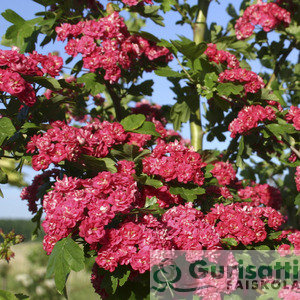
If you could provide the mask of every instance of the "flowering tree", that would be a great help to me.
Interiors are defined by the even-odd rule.
[[[300,170],[300,147],[299,71],[299,64],[288,60],[289,54],[299,46],[299,31],[296,1],[243,1],[239,15],[230,4],[227,11],[232,18],[225,29],[213,23],[208,29],[205,22],[211,0],[200,0],[193,5],[177,0],[130,0],[114,1],[106,6],[95,0],[33,0],[45,7],[34,20],[26,20],[11,10],[3,11],[2,16],[11,23],[1,43],[11,50],[0,50],[0,97],[2,105],[0,124],[1,157],[18,160],[20,171],[25,162],[32,164],[34,170],[39,171],[31,185],[23,189],[21,199],[26,200],[37,224],[36,234],[42,225],[45,232],[44,249],[49,255],[48,276],[54,274],[57,290],[64,293],[66,279],[71,270],[78,271],[84,268],[85,260],[94,261],[91,280],[96,292],[104,298],[112,296],[142,299],[149,293],[150,250],[259,249],[300,250],[299,212]],[[141,29],[145,21],[163,26],[163,16],[171,11],[178,12],[178,26],[189,24],[194,34],[193,41],[184,36],[179,36],[178,40],[161,39]],[[143,98],[152,95],[153,80],[143,80],[144,72],[152,72],[157,76],[167,77],[176,100],[176,104],[162,106],[148,102]],[[69,57],[65,62],[57,55],[36,53],[35,46],[42,36],[41,46],[51,42],[66,42],[65,51]],[[229,144],[227,151],[203,149],[203,139],[225,142],[227,133]],[[184,140],[178,132],[186,121],[190,124],[191,141]],[[251,71],[250,60],[259,61],[266,71],[260,74]],[[278,292],[281,298],[288,299],[298,291]],[[217,285],[208,297],[219,296],[222,291]],[[72,65],[70,74],[61,72],[66,64]],[[5,171],[1,171],[2,184],[6,181]],[[269,37],[269,31],[276,31],[276,38]],[[172,122],[174,130],[165,127]]]

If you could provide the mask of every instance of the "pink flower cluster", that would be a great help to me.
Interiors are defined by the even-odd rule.
[[[245,93],[255,93],[257,92],[264,87],[264,83],[262,78],[258,75],[255,72],[240,68],[236,68],[234,69],[226,70],[223,72],[219,74],[219,78],[218,81],[222,83],[230,82],[239,83],[243,84],[244,86]]]
[[[51,163],[57,164],[63,160],[76,161],[80,156],[82,154],[90,155],[96,157],[104,157],[109,153],[109,149],[114,145],[123,143],[127,136],[122,126],[118,123],[110,123],[106,121],[101,123],[98,119],[93,122],[81,128],[66,125],[64,122],[60,121],[53,122],[51,125],[52,128],[42,135],[37,135],[33,136],[27,146],[27,152],[34,153],[38,150],[38,154],[33,156],[32,163],[34,170],[46,170]]]
[[[166,63],[172,59],[172,56],[167,48],[157,46],[154,42],[149,41],[137,35],[130,35],[122,17],[120,17],[118,12],[113,12],[112,14],[98,20],[91,20],[77,23],[75,26],[68,23],[63,23],[60,27],[56,27],[57,39],[63,41],[68,37],[68,42],[65,48],[66,52],[73,57],[80,53],[83,55],[83,66],[93,72],[99,69],[105,70],[105,74],[104,79],[116,83],[121,76],[121,69],[130,70],[138,62],[141,67],[144,63],[148,69],[151,62],[153,66],[148,70],[155,69],[154,61]],[[101,39],[101,44],[98,43]]]
[[[32,212],[32,213],[36,213],[37,211],[37,201],[39,200],[38,193],[40,189],[45,183],[49,182],[50,177],[56,178],[59,174],[59,170],[58,169],[54,169],[41,173],[43,174],[36,175],[33,180],[30,186],[25,187],[23,188],[20,196],[22,200],[27,200],[28,202],[28,210]]]
[[[153,4],[152,0],[122,0],[123,3],[129,6],[134,6],[140,3],[142,3]]]
[[[237,39],[246,39],[252,35],[256,25],[260,25],[264,31],[268,32],[282,24],[285,26],[289,25],[291,21],[291,17],[289,12],[283,8],[274,3],[265,3],[261,1],[263,0],[258,0],[257,4],[252,5],[247,8],[244,13],[243,16],[238,19],[236,23],[235,28]]]
[[[217,178],[219,184],[222,185],[229,185],[231,181],[235,180],[236,178],[236,173],[232,165],[228,162],[218,162],[214,164],[214,169],[210,172],[214,175],[213,176]]]
[[[39,54],[35,51],[27,56],[18,52],[15,48],[11,50],[0,50],[0,91],[6,92],[18,98],[23,103],[31,107],[36,101],[36,96],[33,87],[20,75],[42,76],[48,74],[53,77],[58,76],[63,64],[62,58],[51,54],[47,56]],[[39,65],[41,65],[41,69]]]
[[[278,293],[278,297],[284,300],[296,300],[300,299],[300,289],[296,280],[296,285],[287,285],[282,288]]]
[[[179,182],[186,183],[191,182],[191,181],[201,186],[204,182],[204,176],[201,169],[207,165],[201,160],[200,154],[196,152],[192,149],[190,149],[177,141],[169,143],[165,143],[164,141],[160,140],[157,145],[153,150],[149,157],[144,158],[143,163],[143,172],[149,175],[154,175],[158,176],[168,182],[175,179]]]
[[[44,239],[44,248],[47,253],[51,252],[56,242],[72,233],[76,232],[90,245],[96,244],[103,238],[106,233],[104,227],[119,213],[125,213],[135,206],[139,199],[139,193],[137,189],[137,183],[128,172],[123,173],[124,168],[120,168],[118,173],[103,172],[91,179],[80,179],[65,176],[62,180],[57,180],[54,185],[52,190],[45,195],[43,199],[43,205],[46,216],[43,225],[46,235]],[[133,166],[130,162],[126,162],[127,166],[127,170],[133,171]]]
[[[289,111],[288,112],[285,116],[286,120],[290,123],[292,123],[296,130],[300,130],[300,108],[295,106],[291,106]]]
[[[288,236],[287,238],[292,245],[294,246],[294,252],[296,255],[300,255],[300,231],[296,231],[298,232],[295,232],[289,235]]]
[[[222,204],[216,204],[206,216],[206,220],[212,225],[216,227],[216,230],[220,236],[220,238],[234,238],[238,243],[240,242],[245,245],[261,242],[265,240],[267,236],[265,220],[267,223],[268,227],[276,229],[283,224],[284,220],[283,216],[276,210],[270,207],[253,207],[250,205],[239,203],[233,203],[226,206]]]
[[[231,137],[233,138],[238,134],[248,134],[250,130],[257,127],[259,122],[263,122],[267,120],[272,121],[276,119],[275,111],[270,107],[269,106],[263,107],[259,105],[251,105],[253,106],[248,106],[243,108],[238,114],[238,118],[236,118],[229,124],[229,128],[228,129],[231,133]]]
[[[260,206],[262,203],[264,206],[268,206],[271,207],[275,209],[280,209],[282,202],[282,197],[280,192],[278,189],[267,184],[257,184],[253,186],[248,186],[238,191],[238,196],[242,199],[251,199],[251,202],[249,204],[256,206]]]
[[[232,69],[239,68],[239,62],[235,55],[234,55],[227,51],[221,50],[217,50],[217,48],[216,44],[210,43],[207,46],[207,48],[204,53],[206,54],[210,61],[212,61],[218,64],[221,64],[226,63],[228,68]]]
[[[169,234],[172,238],[173,243],[175,243],[177,250],[201,250],[205,248],[208,249],[220,249],[220,237],[216,228],[214,228],[214,224],[208,222],[205,218],[203,213],[193,207],[192,203],[187,203],[185,206],[181,205],[174,207],[170,209],[162,216],[162,220],[166,225],[169,230]]]
[[[295,177],[296,187],[299,192],[300,192],[300,166],[297,166],[296,168]]]
[[[169,249],[187,250],[218,249],[220,244],[218,235],[212,226],[205,221],[202,213],[194,208],[190,202],[184,206],[180,205],[172,208],[163,214],[161,221],[158,220],[151,215],[145,215],[139,222],[127,221],[121,223],[119,227],[107,230],[107,235],[105,239],[105,244],[99,249],[96,261],[99,267],[103,268],[112,272],[119,265],[131,265],[132,269],[143,273],[150,269],[150,250],[160,250]]]

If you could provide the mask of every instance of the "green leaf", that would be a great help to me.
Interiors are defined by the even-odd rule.
[[[266,245],[261,245],[253,247],[256,249],[254,250],[270,250],[270,247]]]
[[[206,43],[201,43],[197,44],[183,36],[180,36],[181,40],[171,40],[172,44],[176,47],[176,49],[189,59],[193,61],[194,60],[203,54],[207,47]]]
[[[171,10],[172,6],[176,4],[177,3],[176,0],[162,0],[161,7],[164,12],[167,12]]]
[[[88,73],[83,75],[76,81],[79,83],[83,83],[85,84],[85,88],[90,92],[90,94],[94,96],[104,91],[105,89],[105,85],[100,83],[99,80],[100,80],[98,76],[94,73]]]
[[[1,13],[1,14],[6,20],[16,25],[24,25],[22,24],[26,21],[14,11],[10,9],[8,9]]]
[[[98,158],[91,156],[82,154],[81,157],[84,162],[84,163],[88,169],[92,169],[93,171],[97,170],[104,171],[109,171],[113,173],[117,172],[116,164],[114,160],[110,158],[107,157],[103,158]]]
[[[26,295],[22,294],[14,294],[8,291],[2,290],[0,290],[0,299],[3,300],[14,300],[23,299],[27,299],[30,298]]]
[[[21,133],[27,133],[29,129],[40,129],[40,126],[36,124],[28,122],[24,123],[20,130]]]
[[[244,136],[242,136],[239,143],[238,154],[237,152],[236,166],[242,169],[244,169],[245,165],[245,164],[242,158],[242,155],[244,151],[245,146],[244,143]]]
[[[212,73],[207,73],[204,78],[204,84],[206,88],[212,89],[215,85],[218,79],[218,75],[214,72],[210,72]]]
[[[146,119],[144,115],[140,114],[133,114],[131,115],[130,115],[125,118],[120,122],[122,126],[123,126],[125,131],[132,131],[140,127],[144,123]]]
[[[55,282],[58,292],[62,293],[65,286],[66,280],[70,270],[79,271],[84,268],[84,254],[82,249],[77,245],[75,241],[68,237],[63,239],[56,243],[49,258],[46,275],[48,278],[54,274]]]
[[[118,278],[115,278],[115,277],[111,275],[112,288],[112,292],[114,295],[118,286]]]
[[[142,125],[142,126],[137,129],[132,130],[133,132],[143,134],[147,134],[155,136],[160,137],[160,134],[156,131],[156,127],[155,127],[154,123],[147,121],[145,121]]]
[[[3,300],[17,300],[17,299],[13,293],[7,291],[1,290],[0,291],[0,299]]]
[[[234,247],[238,245],[238,243],[235,238],[224,238],[220,241],[223,241],[221,242],[230,246],[234,246]]]
[[[294,204],[299,207],[298,208],[297,214],[299,215],[300,213],[300,194],[298,194],[295,199]]]
[[[146,95],[151,96],[153,92],[152,85],[153,87],[154,81],[152,80],[147,80],[138,85],[133,85],[128,89],[128,93],[135,96],[141,96]]]
[[[62,87],[59,82],[59,81],[54,78],[49,78],[38,76],[24,76],[26,80],[27,81],[36,83],[44,87],[53,91],[58,91],[62,89]]]
[[[11,137],[15,132],[16,131],[14,126],[12,122],[9,118],[5,117],[4,117],[0,119],[0,144],[1,146],[5,139]]]
[[[197,187],[193,188],[175,187],[170,187],[170,193],[175,195],[179,195],[183,198],[188,201],[192,201],[196,199],[197,199],[197,195],[200,195],[205,193],[205,189],[203,188]]]
[[[125,274],[124,274],[122,278],[119,279],[119,284],[121,287],[125,284],[129,277],[131,272],[130,270],[127,270]]]
[[[286,106],[286,103],[283,98],[279,90],[270,91],[270,90],[264,88],[264,89],[261,90],[261,99],[266,100],[279,102],[281,105]]]
[[[212,175],[211,170],[213,170],[215,166],[211,164],[208,164],[205,168],[205,178],[209,178],[213,176]]]
[[[173,105],[170,112],[170,118],[173,124],[174,130],[180,130],[181,126],[181,124],[186,122],[189,120],[191,112],[191,110],[186,102],[178,103],[178,102]]]
[[[269,124],[265,126],[275,135],[275,136],[287,134],[292,134],[297,132],[293,126],[292,124]]]
[[[0,183],[2,184],[6,184],[8,181],[8,177],[6,173],[0,168]]]
[[[157,199],[154,195],[153,197],[149,198],[147,196],[145,204],[145,208],[147,208],[151,207],[157,203]]]
[[[153,22],[161,26],[165,26],[163,22],[164,18],[157,13],[159,9],[159,6],[151,5],[153,6],[147,5],[145,6],[144,7],[144,15],[145,17],[149,17]]]
[[[268,237],[270,240],[277,239],[282,233],[282,231],[277,231],[279,232],[273,232],[268,235]]]
[[[182,78],[184,75],[181,73],[174,71],[169,67],[162,67],[157,69],[156,68],[155,73],[156,75],[164,77],[175,77]]]
[[[27,21],[20,25],[13,25],[8,28],[5,34],[2,39],[1,44],[9,47],[16,46],[19,48],[21,53],[27,52],[31,52],[36,49],[35,48],[35,44],[37,40],[38,32],[39,32],[36,28],[30,21]]]
[[[160,180],[152,179],[151,178],[147,176],[146,181],[143,183],[146,185],[152,186],[156,188],[159,188],[163,186],[163,184]]]
[[[220,95],[229,96],[231,94],[237,95],[241,93],[243,90],[244,89],[242,85],[236,85],[232,83],[219,83],[217,87],[217,90]]]

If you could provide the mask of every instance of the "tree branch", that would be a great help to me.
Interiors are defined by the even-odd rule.
[[[121,121],[124,116],[124,109],[121,105],[121,100],[119,96],[117,95],[112,86],[108,83],[107,82],[106,87],[108,92],[112,100],[114,107],[116,115],[116,119],[119,121]]]
[[[202,128],[201,114],[200,103],[200,99],[198,96],[198,102],[196,106],[195,112],[191,114],[190,121],[191,141],[191,145],[194,147],[195,151],[202,150],[203,146],[203,140],[204,132]],[[209,0],[198,0],[198,11],[195,23],[193,24],[194,42],[198,44],[204,41],[204,37],[206,26],[206,18],[208,9],[210,2]]]

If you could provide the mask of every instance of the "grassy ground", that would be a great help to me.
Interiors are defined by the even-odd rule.
[[[15,293],[23,293],[29,296],[30,300],[50,300],[63,299],[55,290],[54,280],[45,279],[45,274],[47,262],[47,256],[42,249],[41,243],[37,242],[27,242],[14,246],[13,249],[15,256],[8,265],[5,261],[0,261],[0,289],[8,290]],[[71,300],[92,300],[101,299],[94,292],[93,288],[90,282],[90,272],[85,270],[77,273],[71,271],[67,285],[68,298]]]

